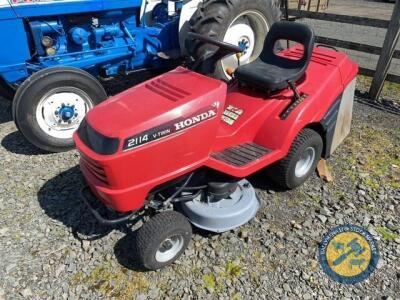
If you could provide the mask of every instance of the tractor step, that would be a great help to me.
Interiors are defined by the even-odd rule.
[[[230,165],[241,167],[245,166],[271,152],[272,150],[256,144],[254,143],[246,143],[239,145],[226,149],[221,152],[215,152],[210,155],[215,159],[222,161]]]

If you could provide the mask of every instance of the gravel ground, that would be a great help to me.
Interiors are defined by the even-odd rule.
[[[343,14],[347,15],[364,17],[388,20],[391,18],[394,6],[394,3],[390,3],[386,1],[380,0],[330,0],[327,12],[330,13]]]
[[[11,118],[9,101],[0,100],[0,289],[0,299],[229,299],[270,298],[293,299],[331,298],[364,299],[372,298],[398,299],[400,294],[400,168],[400,117],[360,104],[356,104],[354,125],[351,136],[329,161],[335,182],[327,185],[314,175],[302,188],[289,192],[281,192],[267,182],[261,174],[251,177],[264,206],[250,223],[236,230],[219,235],[211,235],[197,230],[189,248],[178,263],[159,271],[146,273],[137,268],[132,247],[134,236],[130,227],[119,227],[112,230],[98,225],[78,198],[77,193],[84,182],[77,167],[78,155],[76,151],[59,154],[44,154],[29,145],[17,131]],[[317,249],[324,233],[337,225],[346,223],[357,224],[367,228],[378,240],[381,256],[378,268],[371,278],[357,285],[342,285],[332,281],[323,273],[317,261]]]

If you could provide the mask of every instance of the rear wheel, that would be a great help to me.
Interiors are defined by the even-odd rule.
[[[320,135],[312,129],[306,128],[301,131],[294,141],[288,154],[285,158],[269,168],[268,173],[270,179],[285,189],[292,189],[298,187],[306,181],[314,171],[319,160],[320,160],[323,147],[323,141]]]
[[[168,211],[156,215],[147,222],[138,230],[136,244],[138,258],[143,267],[149,270],[156,270],[171,264],[177,259],[178,259],[187,247],[190,241],[192,233],[192,228],[189,222],[185,216],[175,211]]]
[[[190,21],[191,31],[199,34],[206,35],[219,40],[247,48],[240,60],[241,65],[251,62],[257,58],[261,52],[263,48],[265,38],[269,30],[273,23],[280,20],[281,12],[279,6],[278,1],[274,0],[222,0],[218,1],[210,0],[205,0],[192,17]],[[207,74],[223,80],[231,80],[228,69],[235,70],[238,66],[236,55],[231,55],[219,61],[215,61],[212,74]],[[194,41],[187,45],[187,51],[195,60],[200,59],[206,54],[215,51],[216,47],[200,41]]]
[[[92,76],[88,73],[79,69],[63,67],[44,69],[34,74],[30,77],[21,85],[16,94],[13,104],[13,118],[18,128],[27,140],[34,145],[41,149],[52,152],[60,152],[73,148],[74,144],[72,138],[73,134],[80,124],[87,112],[93,107],[107,98],[107,95],[100,83]]]

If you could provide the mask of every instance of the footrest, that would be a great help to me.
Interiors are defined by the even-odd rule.
[[[271,150],[262,146],[258,145],[254,143],[246,143],[239,145],[226,149],[221,152],[215,152],[211,154],[211,157],[217,160],[219,160],[233,166],[242,167],[258,159],[271,152]]]

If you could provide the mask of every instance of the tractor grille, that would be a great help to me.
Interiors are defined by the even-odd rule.
[[[152,81],[146,84],[145,87],[155,93],[163,97],[175,102],[181,100],[190,95],[190,93],[172,85],[159,78]]]
[[[222,161],[233,166],[242,167],[258,159],[271,152],[271,150],[259,145],[252,143],[245,143],[240,145],[228,148],[221,152],[214,152],[211,156],[215,159]]]
[[[90,161],[82,155],[81,156],[81,163],[83,163],[87,168],[93,176],[94,176],[100,181],[105,184],[108,184],[107,178],[104,169],[100,166],[99,166],[93,162]]]

